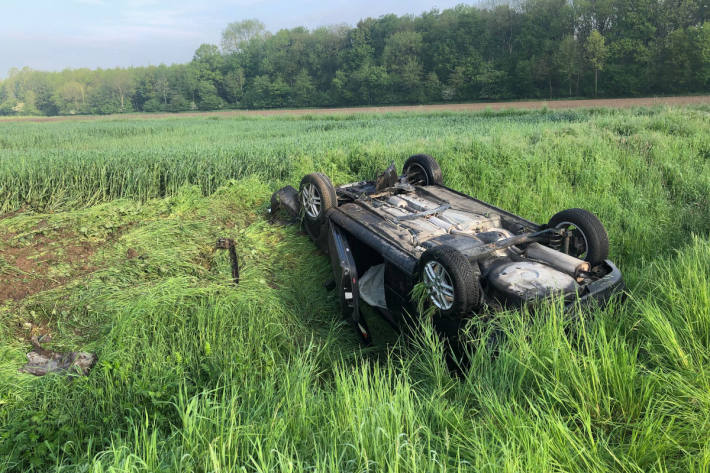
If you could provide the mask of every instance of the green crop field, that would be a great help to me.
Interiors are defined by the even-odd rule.
[[[710,107],[700,106],[629,109],[314,116],[141,118],[40,123],[0,121],[0,471],[389,472],[709,472],[710,463]],[[399,168],[409,155],[423,152],[437,157],[448,185],[540,223],[564,208],[583,207],[596,212],[609,230],[612,258],[622,269],[630,292],[626,301],[580,312],[573,326],[553,304],[534,314],[507,311],[486,322],[473,318],[469,335],[470,365],[460,376],[447,370],[441,345],[425,317],[410,337],[401,337],[377,323],[375,346],[365,351],[339,315],[337,298],[322,287],[330,274],[329,262],[297,227],[268,222],[269,194],[284,184],[298,185],[302,174],[320,170],[338,184],[370,177],[393,160]],[[33,335],[52,334],[48,349],[94,351],[100,360],[88,376],[70,380],[58,374],[37,378],[20,372]],[[231,285],[228,255],[213,249],[218,237],[234,237],[243,267],[240,286]],[[501,333],[496,346],[480,342],[494,330]]]

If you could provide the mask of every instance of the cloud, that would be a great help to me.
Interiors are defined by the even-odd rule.
[[[418,13],[438,3],[440,8],[449,7],[466,0],[332,0],[325,2],[318,0],[211,0],[207,2],[197,2],[193,0],[70,0],[63,2],[53,0],[1,1],[3,13],[0,17],[0,76],[12,66],[28,66],[41,69],[61,69],[65,67],[104,67],[124,65],[154,64],[189,61],[195,49],[202,43],[219,43],[221,33],[228,23],[248,18],[257,18],[265,22],[269,31],[300,26],[312,28],[332,24],[355,24],[360,18],[388,13]]]
[[[78,42],[85,41],[87,38],[93,41],[113,43],[129,43],[144,42],[148,40],[169,39],[199,39],[205,35],[199,31],[188,31],[161,26],[122,25],[117,24],[109,27],[102,26],[98,27],[91,26],[86,28],[81,36],[74,37]]]
[[[206,41],[210,39],[218,28],[217,19],[202,7],[193,3],[174,2],[170,7],[166,7],[165,3],[152,0],[128,0],[121,3],[119,8],[115,3],[111,8],[116,11],[109,15],[103,15],[93,21],[87,22],[77,28],[66,36],[76,40],[133,44],[146,41],[195,40],[202,38]],[[80,0],[84,1],[103,1],[101,0]]]

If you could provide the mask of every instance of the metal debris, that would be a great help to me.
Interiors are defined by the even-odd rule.
[[[271,207],[269,208],[270,220],[272,223],[280,217],[282,220],[285,216],[286,223],[296,223],[300,208],[298,192],[293,186],[286,186],[273,194],[271,200]]]
[[[239,284],[239,269],[237,253],[236,253],[234,240],[229,238],[218,238],[216,245],[216,249],[227,249],[229,252],[230,259],[232,271],[232,275],[235,286]]]
[[[19,372],[31,374],[37,376],[43,376],[52,372],[65,372],[70,375],[86,376],[97,361],[97,357],[95,354],[86,352],[70,352],[60,353],[49,350],[43,349],[40,344],[40,339],[43,343],[52,339],[48,336],[42,336],[39,340],[37,336],[32,336],[31,341],[33,348],[27,355],[28,363],[18,370]]]

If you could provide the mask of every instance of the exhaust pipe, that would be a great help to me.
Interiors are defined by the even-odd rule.
[[[534,242],[528,245],[525,251],[527,257],[541,261],[564,273],[568,274],[576,278],[580,272],[590,272],[590,263]]]

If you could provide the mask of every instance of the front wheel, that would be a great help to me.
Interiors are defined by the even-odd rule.
[[[548,227],[558,229],[565,229],[568,233],[568,239],[563,238],[560,250],[572,256],[588,261],[594,266],[608,258],[609,248],[609,242],[608,235],[601,221],[592,213],[583,209],[576,208],[560,211],[549,220]]]
[[[328,210],[337,206],[337,197],[336,192],[329,178],[323,174],[319,173],[312,173],[303,177],[299,190],[299,201],[304,227],[314,241],[318,240],[322,228],[326,222],[326,214]]]
[[[478,267],[470,264],[467,258],[459,251],[449,246],[443,245],[425,251],[421,258],[421,280],[425,284],[430,301],[444,317],[461,317],[469,314],[480,305],[481,298]]]

